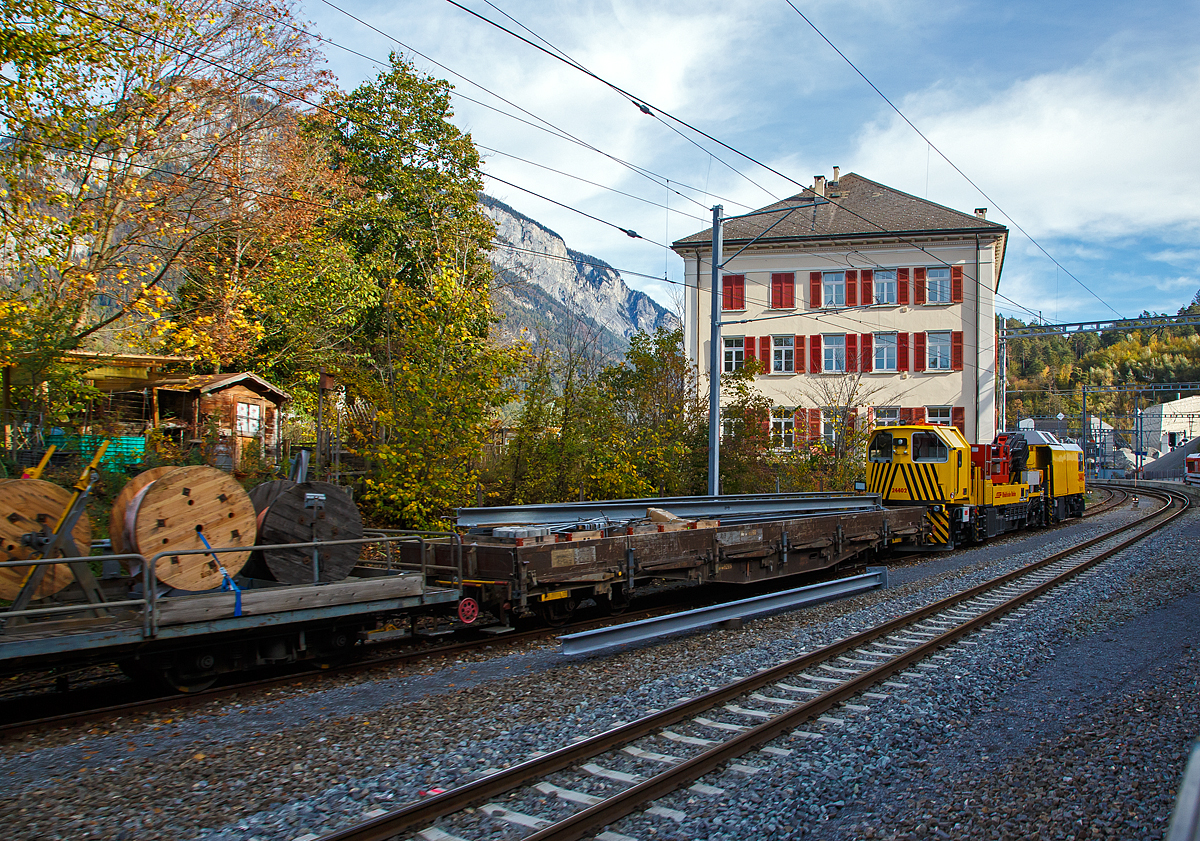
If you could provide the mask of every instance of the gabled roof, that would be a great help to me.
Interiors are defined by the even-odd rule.
[[[249,372],[208,375],[195,375],[187,378],[162,383],[159,387],[170,390],[185,391],[196,391],[206,394],[239,384],[245,385],[254,391],[275,396],[277,403],[291,399],[290,395],[262,378]]]
[[[837,182],[829,182],[822,197],[808,187],[800,193],[754,212],[779,210],[744,219],[731,219],[723,225],[723,242],[728,244],[745,242],[771,228],[758,242],[808,241],[925,235],[931,233],[990,234],[1002,236],[1008,232],[1005,226],[898,191],[853,173],[847,173]],[[711,244],[712,232],[710,228],[672,243],[675,250]]]

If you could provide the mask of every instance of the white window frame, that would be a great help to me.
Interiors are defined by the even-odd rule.
[[[873,303],[877,305],[895,305],[897,301],[897,270],[878,270],[874,271]]]
[[[822,272],[822,303],[825,308],[846,307],[846,287],[845,272]]]
[[[237,437],[252,438],[259,436],[262,432],[263,424],[263,413],[262,406],[256,403],[239,402],[236,403],[235,416]]]
[[[951,371],[951,354],[952,336],[950,331],[935,331],[926,333],[927,357],[927,371]]]
[[[900,407],[876,407],[874,410],[874,422],[875,426],[900,426]]]
[[[844,373],[846,369],[846,334],[822,334],[822,373]]]
[[[795,373],[795,336],[771,336],[772,354],[771,373],[780,374],[788,374]]]
[[[932,304],[947,304],[951,302],[951,269],[946,267],[927,268],[926,273],[927,296],[926,302]]]
[[[728,441],[735,437],[742,423],[742,418],[725,417],[721,417],[720,421],[721,431],[721,440]]]
[[[893,372],[897,371],[898,349],[898,333],[887,332],[873,334],[873,372]],[[889,349],[891,354],[890,365],[887,361],[886,355]],[[885,342],[890,342],[890,346]]]
[[[723,337],[723,356],[722,371],[727,373],[739,370],[745,365],[745,337]]]
[[[925,406],[926,419],[926,423],[934,425],[952,426],[952,407],[948,406]]]
[[[836,441],[836,428],[835,421],[836,413],[822,409],[821,412],[821,436],[824,441],[832,446]]]
[[[793,450],[795,443],[795,429],[794,410],[777,407],[772,411],[771,426],[772,443],[778,437],[779,443],[776,449],[786,451]]]

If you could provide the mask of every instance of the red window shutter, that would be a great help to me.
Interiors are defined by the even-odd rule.
[[[808,431],[809,439],[814,442],[820,440],[821,436],[821,413],[819,409],[808,409]]]
[[[913,353],[912,367],[913,371],[921,372],[926,370],[927,360],[926,335],[923,331],[919,333],[914,333],[912,341]]]
[[[745,306],[745,275],[725,275],[722,280],[722,294],[723,310],[743,310]]]
[[[926,269],[922,267],[918,267],[913,270],[913,288],[914,296],[913,300],[915,305],[922,305],[926,303],[927,284]]]
[[[963,335],[963,331],[953,331],[951,335],[951,366],[952,370],[960,371],[964,369],[964,356]]]
[[[809,282],[810,290],[809,294],[810,300],[809,304],[810,308],[815,309],[821,308],[823,302],[822,287],[822,273],[818,271],[810,272]]]
[[[864,269],[861,273],[861,293],[860,297],[861,305],[868,306],[874,303],[873,280],[873,270],[869,269]]]
[[[846,359],[846,372],[858,372],[858,339],[857,334],[850,333],[845,335]]]
[[[804,373],[805,369],[805,336],[801,335],[794,336],[794,364],[796,373]]]
[[[960,430],[965,435],[966,431],[965,426],[965,407],[952,407],[952,424]]]
[[[902,332],[897,334],[897,371],[906,372],[910,370],[909,359],[909,334]]]
[[[922,424],[927,422],[926,408],[922,405],[921,407],[917,407],[911,410],[912,411],[913,423],[918,423]]]
[[[858,305],[858,274],[857,270],[848,270],[845,274],[845,293],[846,305],[850,307],[854,307]]]
[[[759,338],[759,354],[758,358],[762,362],[765,372],[770,372],[772,363],[771,342],[771,337],[765,336]]]
[[[794,295],[795,277],[794,273],[772,273],[771,307],[777,309],[784,309],[795,308]]]
[[[755,337],[748,336],[744,338],[744,356],[746,360],[755,359],[757,346]]]
[[[913,410],[909,408],[901,408],[899,411],[899,417],[901,425],[910,425],[914,423]]]
[[[855,430],[857,425],[857,418],[858,414],[857,409],[853,408],[848,409],[847,422],[847,432],[852,434]]]
[[[865,373],[870,373],[873,369],[873,334],[862,334],[860,338],[860,355],[861,361],[860,370]]]
[[[810,347],[810,364],[809,369],[811,373],[819,373],[823,371],[822,345],[822,340],[820,335],[814,335],[809,337]]]
[[[897,303],[900,305],[908,305],[910,300],[909,291],[909,268],[899,268],[897,271]]]
[[[951,303],[962,303],[964,299],[963,278],[963,267],[954,265],[951,269]]]

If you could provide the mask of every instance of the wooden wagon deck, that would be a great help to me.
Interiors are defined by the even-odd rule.
[[[212,634],[279,628],[294,624],[411,609],[435,604],[453,604],[460,598],[457,589],[425,586],[421,574],[407,572],[364,579],[350,579],[331,584],[286,586],[243,591],[241,616],[235,616],[235,595],[231,592],[216,592],[160,599],[157,630],[148,634],[143,612],[116,608],[112,617],[78,618],[13,625],[0,632],[0,669],[8,670],[33,664],[46,665],[58,655],[92,652],[98,657],[116,651],[149,649],[159,643]]]

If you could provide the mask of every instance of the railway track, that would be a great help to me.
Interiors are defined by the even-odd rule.
[[[417,662],[439,656],[451,656],[475,650],[485,645],[506,645],[543,638],[547,636],[586,630],[608,623],[612,619],[591,619],[563,628],[538,628],[498,637],[441,645],[416,651],[403,651],[327,669],[299,671],[219,686],[193,693],[164,695],[113,703],[84,702],[76,706],[59,700],[61,696],[52,696],[53,702],[70,708],[60,713],[30,717],[10,712],[0,724],[0,742],[27,734],[82,723],[96,723],[127,716],[195,706],[246,692],[264,690],[322,677],[357,674],[376,668]],[[1109,495],[1096,506],[1090,506],[1084,517],[1096,516],[1127,502],[1129,494],[1119,487],[1102,488]],[[621,621],[634,621],[659,615],[670,608],[652,608],[623,614]],[[14,707],[20,698],[5,698],[0,705]]]
[[[706,775],[725,767],[751,775],[782,750],[768,744],[782,734],[810,735],[803,726],[835,711],[848,716],[921,678],[922,671],[937,668],[938,651],[996,622],[1015,620],[1009,615],[1182,515],[1190,502],[1178,491],[1142,491],[1143,498],[1161,503],[1129,524],[930,605],[761,672],[563,748],[328,835],[319,841],[378,841],[414,837],[430,841],[479,841],[484,838],[521,836],[526,841],[563,841],[588,837],[619,841],[625,837],[603,829],[637,811],[672,817],[670,808],[653,805],[656,800],[689,785],[695,797],[720,797],[723,789],[700,782]],[[1106,504],[1118,505],[1125,499],[1116,488]]]
[[[93,723],[126,716],[194,706],[246,692],[263,690],[318,678],[356,674],[382,667],[401,665],[441,656],[451,656],[479,649],[485,645],[509,645],[560,634],[591,629],[613,620],[609,618],[583,621],[564,627],[540,627],[507,635],[434,646],[416,651],[407,650],[324,669],[301,670],[212,688],[192,693],[165,695],[100,706],[86,706],[59,714],[26,719],[8,720],[0,725],[0,742],[29,733],[82,723]],[[620,621],[635,621],[661,614],[665,608],[652,608],[623,614]]]

